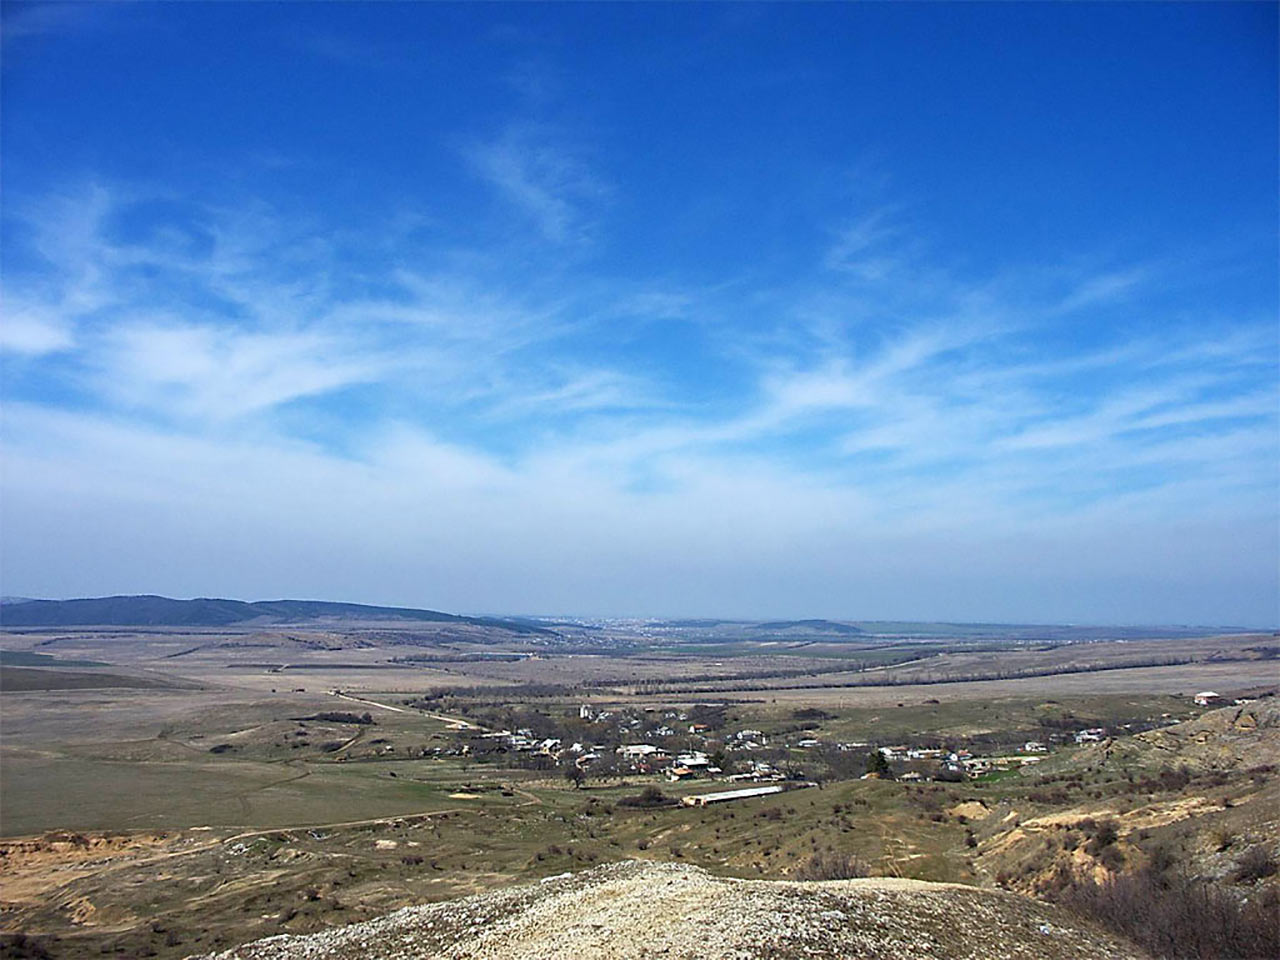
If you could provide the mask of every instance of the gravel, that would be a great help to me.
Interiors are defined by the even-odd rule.
[[[964,886],[882,878],[807,883],[719,878],[693,866],[630,860],[527,886],[500,890],[454,901],[407,908],[377,919],[306,936],[276,936],[211,956],[205,960],[518,960],[658,960],[749,960],[753,958],[929,960],[948,958],[980,960],[1095,960],[1144,957],[1139,950],[1051,906],[1010,893]]]

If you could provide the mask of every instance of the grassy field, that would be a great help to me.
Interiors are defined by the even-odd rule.
[[[74,689],[126,688],[166,688],[174,685],[163,680],[104,672],[87,672],[4,666],[0,668],[0,692],[13,692]]]

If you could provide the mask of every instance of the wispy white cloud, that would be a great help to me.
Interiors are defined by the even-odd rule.
[[[92,362],[98,367],[100,391],[126,406],[199,418],[225,420],[384,377],[394,360],[389,356],[362,356],[366,352],[359,344],[316,333],[258,333],[205,325],[182,324],[171,321],[131,322],[115,327],[105,337]]]
[[[555,137],[546,125],[523,124],[510,126],[496,139],[472,145],[465,154],[476,174],[493,186],[506,201],[512,204],[532,222],[547,240],[559,244],[587,239],[592,222],[592,208],[606,197],[608,190],[603,181],[590,171],[580,153]]]
[[[1124,299],[1141,285],[1148,275],[1148,270],[1138,267],[1105,273],[1085,279],[1062,301],[1060,308],[1063,312],[1069,312],[1104,303],[1113,303]]]
[[[59,350],[61,385],[78,391],[76,413],[36,391],[10,397],[5,428],[5,508],[18,543],[36,543],[27,514],[70,524],[69,503],[95,514],[95,544],[150,524],[232,554],[249,547],[228,530],[273,529],[283,545],[357,557],[403,591],[424,580],[440,585],[443,606],[483,605],[476,583],[528,584],[503,602],[542,610],[594,590],[602,608],[629,609],[611,576],[688,600],[685,609],[742,610],[778,576],[795,599],[882,582],[869,554],[914,562],[940,585],[978,554],[1016,579],[1007,544],[1034,537],[1062,543],[1058,576],[1090,556],[1086,532],[1132,559],[1143,553],[1115,532],[1142,530],[1152,554],[1178,550],[1177,530],[1213,550],[1234,538],[1264,564],[1271,541],[1247,530],[1272,516],[1280,449],[1272,336],[1255,325],[1171,328],[1163,337],[1107,331],[1065,356],[1041,338],[1069,303],[1121,305],[1153,281],[1142,269],[1051,279],[966,283],[932,270],[929,291],[904,291],[915,271],[860,278],[853,294],[841,275],[827,289],[752,291],[753,328],[697,322],[708,314],[734,316],[743,304],[735,289],[664,288],[634,281],[605,294],[577,279],[495,275],[483,258],[443,258],[404,244],[345,261],[341,238],[249,203],[205,208],[159,221],[164,228],[120,233],[121,213],[148,198],[100,186],[30,212],[31,235],[48,268],[23,283],[28,327],[9,338],[32,357]],[[632,353],[619,334],[675,320],[692,355]],[[722,378],[707,404],[695,398],[700,377]],[[268,550],[253,571],[262,577],[285,557]],[[158,541],[138,550],[153,560],[170,549]],[[685,582],[706,588],[705,606],[695,604]]]
[[[73,326],[55,310],[6,298],[0,310],[3,316],[0,320],[0,351],[33,357],[68,350],[74,343]]]
[[[903,233],[894,211],[884,207],[857,218],[839,228],[834,241],[825,254],[824,264],[828,269],[852,275],[867,281],[882,281],[902,265],[905,254]]]

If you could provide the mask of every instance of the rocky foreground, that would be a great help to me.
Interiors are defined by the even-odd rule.
[[[1012,894],[963,886],[902,879],[876,878],[821,882],[793,882],[726,879],[687,865],[632,861],[458,900],[407,908],[377,919],[307,936],[275,936],[216,955],[216,960],[398,960],[437,958],[480,960],[627,960],[645,958],[702,960],[770,958],[931,960],[945,958],[1056,960],[1143,957],[1136,949],[1052,906]]]

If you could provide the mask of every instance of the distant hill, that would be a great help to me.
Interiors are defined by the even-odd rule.
[[[865,631],[859,627],[849,624],[821,619],[806,619],[804,620],[765,622],[754,625],[749,629],[763,631],[803,630],[822,633],[852,634],[863,634]]]
[[[8,627],[137,626],[226,626],[250,623],[261,624],[309,622],[339,620],[401,621],[455,623],[499,628],[519,633],[555,635],[553,631],[526,623],[499,619],[466,617],[423,609],[375,606],[352,603],[300,600],[246,601],[214,598],[178,599],[149,595],[62,600],[23,600],[17,603],[0,600],[0,625]]]

